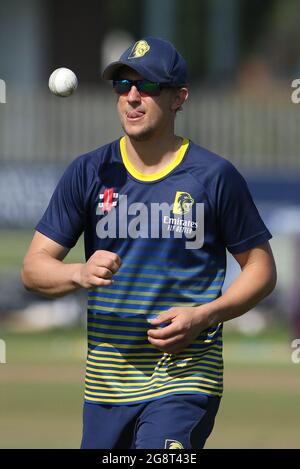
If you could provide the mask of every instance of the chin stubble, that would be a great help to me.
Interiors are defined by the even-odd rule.
[[[134,133],[131,133],[127,131],[124,125],[122,125],[122,127],[125,133],[133,140],[139,142],[146,141],[150,139],[153,135],[154,134],[154,130],[150,128],[145,130],[143,130],[139,133],[138,134]]]

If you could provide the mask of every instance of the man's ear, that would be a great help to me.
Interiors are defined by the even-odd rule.
[[[186,87],[182,87],[175,90],[171,107],[171,110],[176,112],[177,111],[178,111],[187,99],[188,97],[188,90]]]

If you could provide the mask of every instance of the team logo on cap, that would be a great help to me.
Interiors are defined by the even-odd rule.
[[[166,440],[165,441],[165,449],[182,449],[185,447],[179,441],[175,440],[168,439]]]
[[[194,204],[194,200],[189,193],[185,192],[177,191],[176,193],[174,202],[173,207],[173,213],[176,214],[183,214],[188,213],[191,209],[192,205]]]
[[[129,56],[128,59],[143,57],[150,49],[150,47],[146,40],[141,40],[135,43]]]

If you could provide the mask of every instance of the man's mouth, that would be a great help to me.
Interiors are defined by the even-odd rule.
[[[142,118],[145,114],[143,111],[135,110],[133,110],[126,113],[126,118],[130,121],[136,121]]]

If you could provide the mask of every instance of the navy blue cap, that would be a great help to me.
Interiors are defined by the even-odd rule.
[[[145,79],[155,82],[163,83],[172,86],[179,86],[187,84],[187,67],[186,62],[171,43],[163,39],[149,36],[138,41],[127,49],[121,56],[119,60],[108,65],[103,72],[103,78],[106,80],[113,80],[118,70],[125,65],[131,68],[141,75]]]

